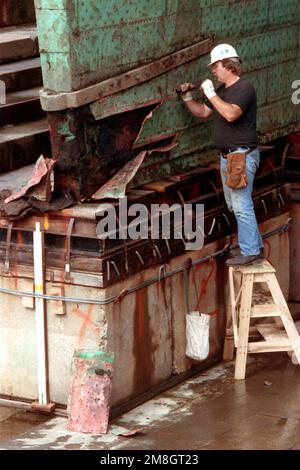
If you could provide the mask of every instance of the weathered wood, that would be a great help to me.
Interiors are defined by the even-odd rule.
[[[232,330],[237,351],[235,369],[235,379],[245,379],[247,352],[257,353],[283,351],[293,351],[299,364],[300,362],[300,337],[292,318],[276,277],[276,271],[267,260],[247,266],[239,266],[235,268],[229,268],[229,281],[232,309],[231,307],[233,325]],[[266,282],[270,292],[274,303],[270,303],[270,297],[265,296],[266,303],[252,305],[252,301],[256,300],[253,294],[253,286],[255,282]],[[274,318],[275,323],[256,324],[255,327],[260,334],[264,337],[265,341],[249,342],[250,319],[258,317]],[[234,276],[242,274],[242,283],[241,290],[237,293],[234,283]],[[226,334],[228,342],[230,338],[230,330]],[[239,300],[239,292],[241,292],[241,300]]]
[[[244,276],[242,280],[242,286],[241,303],[239,315],[239,331],[237,353],[236,357],[235,370],[235,379],[239,380],[245,378],[246,365],[248,348],[248,341],[250,321],[251,304],[252,300],[253,280],[253,273],[247,273],[247,276]]]

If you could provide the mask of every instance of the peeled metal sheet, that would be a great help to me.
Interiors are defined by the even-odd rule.
[[[24,196],[29,192],[37,199],[43,201],[49,201],[51,195],[53,183],[53,179],[51,177],[56,161],[48,158],[45,158],[41,155],[34,166],[33,171],[26,185],[21,189],[4,200],[6,204],[19,199]]]
[[[110,180],[106,183],[97,191],[92,195],[92,199],[100,200],[106,198],[119,198],[125,196],[126,188],[130,181],[135,175],[143,161],[147,153],[148,152],[144,151],[138,154],[134,159],[129,162]]]
[[[125,196],[126,191],[126,187],[136,174],[144,160],[146,155],[155,152],[166,152],[174,148],[178,144],[174,141],[167,146],[162,147],[144,151],[140,152],[135,158],[130,161],[115,175],[97,191],[92,195],[92,199],[100,200],[106,198],[121,198]]]

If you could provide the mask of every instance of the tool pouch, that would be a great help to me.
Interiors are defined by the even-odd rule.
[[[224,174],[226,178],[226,184],[229,188],[236,189],[240,189],[246,187],[248,183],[248,178],[246,172],[246,152],[238,152],[234,153],[229,153],[227,156],[227,166],[225,170]]]

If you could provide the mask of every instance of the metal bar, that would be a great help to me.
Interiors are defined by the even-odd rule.
[[[209,38],[161,58],[143,66],[134,69],[81,90],[72,92],[55,94],[51,93],[46,90],[41,90],[40,96],[42,107],[45,111],[58,111],[70,108],[76,108],[91,103],[100,99],[146,82],[156,77],[174,69],[203,55],[208,53],[211,49],[214,43],[213,39]]]
[[[10,253],[11,239],[12,233],[13,223],[9,223],[7,231],[6,244],[6,249],[4,267],[4,273],[8,273],[9,271],[9,265],[10,267],[9,258]]]
[[[47,405],[49,401],[47,385],[47,369],[46,346],[46,333],[45,310],[45,300],[39,297],[36,301],[36,324],[37,346],[38,383],[39,403],[41,405]],[[35,293],[44,294],[44,271],[43,267],[44,261],[44,240],[43,233],[40,229],[40,223],[36,223],[36,229],[33,235],[34,249],[34,266],[35,288]]]
[[[70,279],[70,267],[71,247],[71,237],[75,220],[74,218],[71,218],[69,222],[66,237],[66,253],[65,272],[65,279],[68,280]]]

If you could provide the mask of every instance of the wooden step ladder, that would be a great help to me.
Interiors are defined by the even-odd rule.
[[[229,267],[229,281],[231,309],[231,318],[234,342],[234,345],[237,349],[235,367],[235,379],[245,379],[247,353],[277,352],[275,351],[293,351],[300,365],[300,338],[292,317],[276,277],[276,271],[267,260],[246,266]],[[266,283],[271,297],[271,303],[256,303],[253,300],[254,283]],[[266,323],[256,324],[255,327],[260,334],[264,339],[264,341],[249,342],[250,318],[261,318],[269,316],[273,323]],[[250,331],[253,332],[253,326]]]

